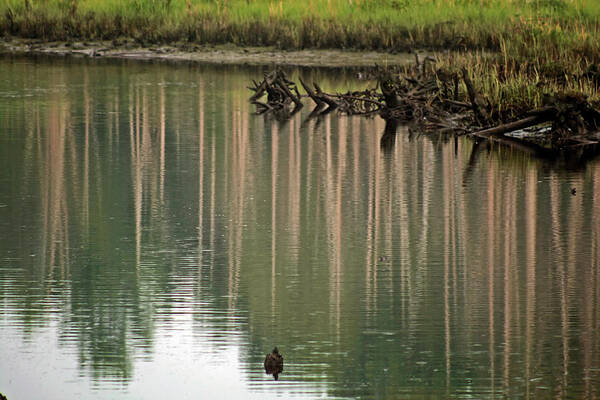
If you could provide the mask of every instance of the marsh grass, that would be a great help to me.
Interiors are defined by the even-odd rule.
[[[402,51],[418,48],[453,52],[441,56],[442,67],[453,69],[466,67],[481,91],[487,95],[500,114],[508,113],[503,104],[512,100],[511,110],[539,105],[546,94],[563,91],[579,91],[598,101],[598,82],[579,78],[592,65],[600,63],[600,2],[596,0],[255,0],[5,0],[0,6],[0,31],[2,35],[47,40],[102,40],[129,37],[148,44],[181,41],[203,44],[217,44],[230,43],[242,46],[274,46],[281,49],[332,48],[361,50]]]
[[[475,49],[483,48],[498,50],[504,38],[512,38],[509,44],[521,42],[526,46],[516,46],[522,50],[532,44],[547,42],[553,46],[576,45],[582,51],[597,50],[599,5],[592,0],[286,0],[6,0],[0,6],[0,28],[3,33],[23,37],[34,37],[50,40],[65,40],[73,38],[106,39],[122,36],[143,37],[156,41],[170,41],[175,38],[203,42],[229,42],[240,45],[257,45],[264,44],[295,48],[327,48],[376,49],[396,51],[417,47]]]
[[[508,57],[505,53],[495,54],[471,53],[455,54],[438,57],[436,68],[441,71],[459,76],[464,68],[480,93],[486,98],[490,105],[493,117],[497,120],[510,120],[530,110],[542,107],[554,98],[570,94],[584,95],[595,107],[600,106],[600,94],[599,77],[589,73],[591,65],[587,66],[583,63],[575,63],[566,68],[559,65],[552,65],[549,60],[539,58],[527,60]],[[459,88],[461,100],[468,101],[466,88],[462,82]]]

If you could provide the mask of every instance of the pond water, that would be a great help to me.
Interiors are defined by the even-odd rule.
[[[0,391],[10,399],[293,398],[560,398],[587,399],[600,398],[600,165],[596,159],[580,165],[537,159],[516,149],[494,145],[479,150],[470,139],[417,135],[400,126],[395,135],[384,135],[385,123],[379,118],[344,117],[334,113],[311,119],[309,106],[286,121],[255,115],[246,86],[268,69],[122,61],[64,59],[0,58]],[[360,86],[350,70],[288,70],[293,79],[301,75],[334,91]],[[263,370],[263,359],[276,344],[284,357],[284,370],[277,382]]]

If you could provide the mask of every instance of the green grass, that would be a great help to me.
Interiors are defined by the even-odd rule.
[[[121,36],[142,37],[149,41],[161,42],[181,39],[205,43],[232,43],[240,45],[274,45],[286,48],[337,48],[399,50],[416,47],[443,48],[482,48],[499,50],[503,38],[511,37],[511,43],[521,39],[526,46],[550,40],[552,46],[574,46],[591,54],[598,50],[598,21],[600,6],[596,0],[289,0],[58,0],[5,0],[0,6],[0,30],[5,34],[54,40],[65,40],[74,38],[97,39],[109,39]]]
[[[499,54],[485,54],[474,52],[447,55],[439,57],[436,67],[440,70],[462,76],[462,68],[466,69],[468,74],[478,90],[489,102],[494,119],[503,121],[510,120],[530,110],[542,107],[553,98],[569,94],[583,95],[596,107],[600,106],[600,76],[591,76],[587,74],[591,65],[587,65],[583,62],[573,62],[567,65],[554,64],[549,56],[528,59],[511,57],[502,50]],[[460,88],[461,100],[469,102],[466,88],[463,83]],[[564,57],[563,62],[570,61]]]
[[[362,50],[401,51],[410,49],[455,50],[452,55],[442,56],[442,65],[450,69],[465,66],[470,70],[477,86],[492,99],[500,111],[507,100],[519,105],[514,110],[540,104],[544,94],[572,90],[585,93],[595,102],[599,101],[597,82],[573,79],[594,64],[600,64],[600,1],[596,0],[257,0],[4,0],[0,7],[0,33],[4,35],[45,40],[93,40],[129,37],[148,44],[181,41],[203,44],[231,43],[242,46],[274,46],[282,49],[331,48]]]

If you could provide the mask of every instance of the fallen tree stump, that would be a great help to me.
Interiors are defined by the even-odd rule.
[[[491,136],[501,136],[507,133],[526,128],[538,125],[542,123],[550,121],[553,117],[546,115],[534,115],[509,123],[503,124],[490,128],[470,133],[471,135],[483,138],[487,138]]]

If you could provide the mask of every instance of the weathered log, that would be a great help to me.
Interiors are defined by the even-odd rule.
[[[542,123],[552,121],[552,116],[545,114],[541,114],[537,115],[534,115],[515,121],[506,124],[502,124],[498,126],[471,133],[471,135],[479,137],[486,138],[493,136],[501,136],[507,133],[537,125]]]

